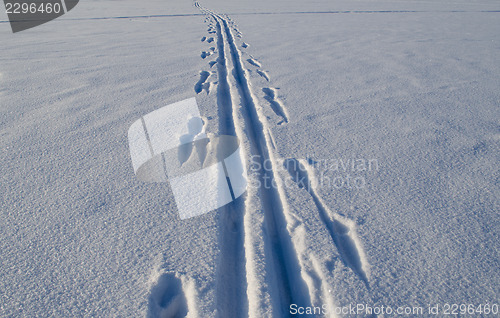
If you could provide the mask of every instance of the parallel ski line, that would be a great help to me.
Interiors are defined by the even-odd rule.
[[[221,208],[218,222],[222,228],[219,237],[220,254],[217,265],[216,276],[216,305],[218,317],[248,317],[248,302],[245,291],[247,290],[246,282],[245,259],[244,235],[243,220],[244,216],[241,211],[246,210],[241,198],[231,204]],[[217,101],[219,120],[219,133],[225,135],[238,135],[238,128],[235,124],[236,120],[234,116],[232,88],[228,81],[227,68],[227,60],[225,55],[226,47],[223,31],[219,28],[216,32],[217,38],[217,47],[218,55],[216,64],[218,76],[217,95]],[[195,1],[195,6],[206,15],[211,16],[211,12],[203,8]]]
[[[288,209],[281,179],[274,177],[276,162],[270,150],[274,148],[271,137],[265,133],[268,129],[264,117],[259,113],[256,99],[252,93],[246,72],[241,59],[241,52],[237,49],[234,38],[226,19],[202,7],[195,1],[195,6],[205,13],[210,14],[217,24],[219,56],[225,56],[225,46],[229,46],[228,54],[232,57],[233,75],[235,83],[235,87],[226,81],[229,70],[227,63],[227,58],[219,59],[219,71],[222,87],[228,86],[232,102],[233,122],[233,128],[239,138],[246,138],[250,145],[251,152],[259,158],[262,167],[267,160],[272,163],[272,169],[268,171],[259,171],[259,177],[262,185],[266,180],[274,180],[278,185],[278,189],[270,188],[260,188],[260,202],[264,211],[264,224],[265,229],[264,242],[264,251],[267,261],[267,270],[272,282],[267,281],[271,288],[269,296],[273,299],[273,313],[282,316],[290,316],[288,308],[293,302],[304,306],[310,306],[311,303],[307,285],[301,275],[301,269],[296,252],[287,229],[286,215],[285,214]],[[218,94],[220,110],[222,101],[229,101],[227,90],[221,89]],[[245,253],[247,266],[253,261],[253,251],[250,247]],[[253,237],[251,233],[245,237],[245,245],[251,246]],[[233,100],[238,95],[240,99],[241,109],[236,108],[237,102]],[[243,118],[244,123],[238,123],[237,111]],[[248,302],[252,298],[247,290]],[[249,279],[248,275],[255,274],[247,272],[247,284]],[[233,88],[237,89],[239,93],[233,93]],[[226,102],[226,114],[229,109]],[[225,121],[223,116],[221,122]],[[244,223],[245,227],[249,225]]]
[[[307,286],[301,275],[301,270],[297,255],[287,229],[287,225],[285,213],[288,209],[281,180],[275,177],[275,162],[273,154],[270,150],[273,143],[265,133],[266,129],[265,119],[259,114],[257,100],[253,95],[246,71],[241,58],[241,53],[236,46],[232,32],[226,20],[220,16],[214,14],[214,18],[218,19],[219,26],[223,28],[229,45],[233,68],[233,74],[241,97],[243,116],[248,128],[248,137],[253,150],[258,157],[263,168],[266,161],[271,163],[271,170],[263,169],[258,173],[263,185],[266,180],[276,181],[277,187],[261,187],[260,191],[264,212],[266,227],[272,246],[267,246],[266,250],[272,257],[272,262],[277,279],[279,294],[274,296],[279,296],[280,308],[276,308],[276,312],[281,312],[282,317],[290,315],[288,308],[290,304],[295,303],[305,306],[310,305],[310,298]]]
[[[271,306],[269,302],[271,300],[259,297],[259,286],[255,279],[263,268],[261,261],[257,255],[260,255],[260,242],[254,238],[253,222],[251,207],[246,203],[252,198],[247,192],[243,198],[243,208],[233,213],[240,213],[244,210],[243,220],[241,225],[243,229],[243,245],[244,256],[242,273],[246,274],[246,295],[245,304],[248,310],[244,313],[248,317],[261,317]],[[227,123],[221,125],[220,130],[224,131],[224,126],[231,127],[231,131],[226,132],[231,134],[235,133],[243,144],[248,142],[243,139],[245,126],[241,119],[237,108],[239,95],[237,89],[229,82],[227,77],[228,71],[227,64],[226,51],[227,41],[224,41],[224,33],[219,22],[210,11],[204,11],[208,14],[215,20],[217,32],[217,41],[219,56],[217,65],[219,77],[223,80],[220,87],[222,92],[218,95],[219,103],[226,99],[226,105],[219,105],[219,109],[226,109],[219,115],[220,119],[220,123]],[[247,158],[246,151],[246,147],[242,145],[242,158]],[[232,112],[232,119],[227,116]],[[235,287],[239,282],[234,282]]]
[[[231,204],[224,207],[221,214],[219,223],[223,225],[222,232],[219,238],[219,243],[221,247],[221,252],[217,272],[217,308],[219,317],[248,317],[248,302],[245,292],[247,288],[246,283],[244,235],[243,218],[242,211],[246,211],[242,198]],[[219,112],[219,130],[221,134],[234,135],[238,135],[235,116],[233,97],[234,94],[228,81],[227,69],[226,44],[222,30],[217,22],[217,45],[218,49],[217,68],[218,75],[217,96],[217,101]]]

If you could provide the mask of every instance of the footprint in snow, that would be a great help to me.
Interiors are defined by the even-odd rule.
[[[182,285],[182,281],[172,273],[163,273],[158,278],[155,285],[152,287],[149,299],[149,311],[148,318],[155,318],[160,317],[165,318],[177,318],[186,317],[188,310],[187,302]]]

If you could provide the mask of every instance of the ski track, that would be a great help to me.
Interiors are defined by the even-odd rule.
[[[232,317],[247,317],[248,307],[245,291],[247,290],[246,284],[244,236],[243,219],[244,215],[240,212],[244,210],[244,204],[241,197],[233,203],[222,207],[218,222],[221,226],[221,233],[219,237],[219,244],[221,247],[221,253],[219,257],[217,269],[216,304],[219,317],[225,316]],[[217,87],[217,104],[219,112],[219,132],[223,135],[237,135],[233,117],[233,105],[231,89],[228,79],[227,62],[224,34],[218,22],[214,28],[211,15],[209,33],[213,31],[216,37],[218,57],[215,63],[209,66],[217,65],[218,84]]]
[[[210,68],[217,64],[218,81],[217,92],[217,102],[219,109],[221,134],[236,134],[240,140],[246,138],[250,146],[251,155],[260,158],[261,167],[268,159],[272,164],[272,169],[259,170],[259,177],[262,184],[266,180],[280,180],[275,168],[274,154],[275,144],[257,100],[252,91],[252,87],[239,50],[235,41],[233,30],[238,38],[241,34],[230,19],[203,8],[196,1],[194,5],[213,19],[215,26],[211,22],[208,32],[216,34],[218,56],[217,61],[210,63]],[[264,246],[267,270],[273,272],[274,280],[267,284],[272,285],[268,293],[273,300],[274,312],[284,316],[291,316],[286,310],[289,304],[296,303],[305,306],[320,303],[330,304],[327,291],[328,287],[322,283],[324,274],[319,268],[318,261],[313,262],[314,270],[302,272],[300,260],[287,227],[287,203],[279,182],[277,187],[261,187],[259,195],[264,214]],[[362,247],[356,234],[355,223],[338,214],[331,211],[318,194],[315,187],[317,181],[311,167],[304,160],[288,159],[284,163],[293,180],[309,193],[321,219],[339,253],[341,261],[362,281],[369,291],[369,267]],[[221,218],[221,223],[225,225],[221,236],[222,252],[221,258],[219,279],[225,280],[219,284],[225,287],[225,292],[218,291],[217,296],[226,299],[234,299],[233,291],[251,286],[242,286],[244,281],[248,282],[250,273],[245,271],[252,256],[250,251],[244,251],[246,241],[255,240],[258,233],[248,233],[241,211],[247,212],[248,197],[226,208]],[[283,119],[277,124],[288,123],[289,117],[286,109],[278,97],[277,88],[263,87],[262,93],[276,115]],[[246,307],[248,313],[249,299],[235,299],[237,303],[219,302],[218,310],[232,316],[242,316],[242,309]],[[267,72],[261,70],[261,64],[251,56],[245,61],[258,68],[256,72],[268,82],[270,78]],[[207,73],[202,73],[196,91],[200,91]],[[312,286],[317,289],[310,292],[307,286]],[[233,270],[234,275],[227,275],[227,270]],[[242,48],[247,48],[249,44],[243,43]],[[237,122],[240,115],[244,122]],[[246,128],[244,133],[240,127]],[[250,290],[245,295],[249,297]]]
[[[212,17],[216,25],[215,30],[219,56],[217,60],[218,74],[217,103],[219,107],[220,123],[220,129],[223,134],[236,134],[240,140],[245,140],[250,146],[251,155],[260,159],[261,168],[266,160],[274,164],[274,156],[270,151],[273,147],[270,137],[265,133],[267,126],[257,101],[251,89],[251,85],[233,34],[231,30],[229,19],[203,8],[195,1],[195,6]],[[263,239],[266,258],[267,270],[273,272],[273,282],[267,282],[270,286],[269,293],[273,303],[273,312],[278,313],[282,316],[289,316],[288,307],[291,303],[296,303],[306,306],[310,306],[310,297],[307,286],[302,277],[300,264],[289,233],[287,229],[286,214],[286,206],[283,189],[261,187],[259,195],[263,210],[265,230]],[[224,230],[222,234],[225,238],[220,241],[223,245],[221,259],[219,265],[233,271],[235,267],[241,270],[245,262],[245,257],[235,257],[233,266],[229,266],[227,259],[233,257],[229,253],[238,253],[238,249],[227,247],[237,241],[238,246],[244,245],[245,234],[260,235],[260,233],[245,233],[244,223],[241,211],[247,212],[248,201],[238,200],[237,204],[227,205],[233,212],[222,216],[222,224],[231,219],[232,231]],[[228,279],[226,270],[219,270],[227,276],[219,275],[219,279],[226,279],[222,284],[226,290],[217,292],[218,299],[224,294],[231,299],[236,295],[241,293],[242,275],[246,273],[239,272],[239,278]],[[242,316],[242,308],[237,304],[218,301],[218,310],[229,316]],[[274,169],[266,170],[259,169],[258,177],[263,184],[267,180],[276,180],[278,184],[282,185],[275,174]],[[231,293],[228,289],[239,290],[239,293]],[[243,299],[239,299],[240,305],[244,307]],[[207,29],[211,32],[215,28],[211,26]],[[251,257],[247,251],[243,256]],[[247,127],[243,133],[241,126]],[[228,239],[233,234],[234,240]],[[241,36],[241,32],[237,32],[237,36]],[[243,122],[239,124],[239,117]],[[243,260],[239,264],[236,260]],[[228,74],[233,75],[230,79]]]
[[[289,172],[295,182],[301,180],[306,183],[303,187],[308,191],[318,211],[319,215],[340,255],[342,262],[353,271],[369,290],[369,265],[362,247],[356,233],[356,225],[354,221],[347,219],[341,215],[330,210],[318,194],[316,189],[317,181],[312,169],[305,160],[287,159],[284,166],[296,167]],[[280,237],[279,226],[287,226],[284,214],[284,203],[275,189],[265,189],[261,193],[261,197],[264,202],[266,228],[274,246],[273,259],[280,259],[280,268],[275,268],[276,273],[280,273],[281,286],[278,287],[282,303],[292,303],[293,293],[290,283],[292,279],[302,279],[299,274],[290,273],[291,268],[300,271],[297,256],[292,259],[285,259],[285,254],[298,256],[293,247],[288,232],[286,238]],[[247,113],[243,116],[248,126],[253,128],[249,137],[257,150],[257,155],[267,159],[271,157],[271,152],[275,147],[270,131],[265,135],[265,121],[258,115],[257,102],[251,91],[251,86],[241,58],[242,54],[238,49],[228,23],[229,19],[225,19],[218,15],[211,12],[212,17],[216,20],[218,33],[224,33],[229,45],[229,51],[232,56],[234,68],[233,72],[242,102]],[[283,119],[277,124],[288,123],[289,117],[285,107],[278,97],[276,88],[266,87],[262,90],[273,111]],[[321,273],[315,273],[309,272],[309,279],[313,280],[313,285],[319,286]],[[247,62],[261,69],[261,64],[251,55]],[[269,75],[258,68],[257,73],[268,81],[270,81]],[[274,168],[269,171],[264,171],[262,177],[267,177],[268,172],[274,179]],[[309,304],[314,294],[310,293],[307,300]],[[273,202],[281,202],[278,210]],[[237,28],[233,28],[237,35],[241,35]],[[242,48],[247,48],[249,44],[243,43]],[[292,265],[287,268],[287,261],[291,261]],[[305,295],[294,295],[304,299]],[[288,250],[283,251],[288,245]]]
[[[276,308],[276,312],[281,312],[281,315],[288,315],[286,309],[291,303],[310,304],[309,295],[304,292],[308,289],[302,279],[296,252],[293,247],[289,234],[286,230],[286,223],[283,203],[280,195],[274,187],[261,187],[260,194],[264,212],[264,220],[270,244],[266,244],[267,255],[271,255],[274,272],[278,286],[274,289],[276,294],[270,296],[280,299],[280,308]],[[247,75],[241,59],[241,54],[236,46],[233,35],[225,19],[217,16],[226,35],[233,64],[233,74],[241,99],[243,117],[248,128],[247,137],[252,147],[253,153],[259,159],[262,167],[266,161],[273,162],[269,149],[269,143],[264,132],[264,124],[258,113],[257,102],[251,90]],[[258,171],[261,183],[265,185],[265,180],[275,180],[274,169]]]
[[[355,223],[351,220],[347,219],[339,214],[331,211],[318,194],[316,189],[317,181],[311,166],[305,160],[289,159],[284,160],[284,166],[298,186],[308,191],[319,213],[321,219],[328,231],[345,265],[349,267],[364,283],[369,290],[369,285],[368,264],[364,252],[355,232]]]

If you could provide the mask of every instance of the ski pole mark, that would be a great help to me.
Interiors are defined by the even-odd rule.
[[[262,91],[264,92],[266,96],[264,97],[270,104],[272,109],[276,114],[282,118],[282,121],[281,121],[277,124],[280,125],[284,123],[288,123],[288,116],[285,108],[282,103],[277,97],[277,93],[275,88],[263,88]]]
[[[261,64],[259,62],[252,58],[247,59],[247,62],[250,63],[250,64],[260,68],[261,66]]]
[[[266,71],[263,71],[258,69],[257,72],[258,74],[269,82],[270,81],[270,77]]]

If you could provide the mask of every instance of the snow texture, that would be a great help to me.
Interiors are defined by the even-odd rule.
[[[499,304],[500,275],[499,234],[500,83],[500,4],[494,0],[405,1],[281,1],[246,0],[124,1],[83,0],[69,13],[35,28],[12,34],[5,12],[0,14],[0,146],[1,150],[0,243],[0,317],[290,317],[290,304],[332,308],[353,305],[426,307],[430,304]],[[248,181],[245,195],[212,212],[181,221],[171,183],[146,183],[135,177],[128,141],[128,130],[137,120],[166,105],[196,97],[204,134],[237,136]],[[337,314],[331,309],[317,317],[354,317],[363,315]]]

